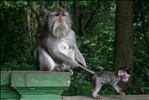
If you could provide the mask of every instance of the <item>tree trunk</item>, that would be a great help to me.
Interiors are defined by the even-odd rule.
[[[119,67],[126,66],[127,66],[131,68],[132,70],[133,68],[133,62],[134,46],[134,40],[133,23],[133,1],[126,1],[128,0],[124,1],[118,0],[116,2],[116,22],[115,33],[116,31],[115,38],[115,53],[114,64],[116,71]]]

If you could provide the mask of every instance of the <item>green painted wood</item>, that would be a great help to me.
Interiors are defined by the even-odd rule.
[[[43,95],[22,95],[21,100],[61,100],[61,98],[62,100],[61,95],[52,94],[48,95],[50,94],[47,94]]]
[[[1,71],[1,76],[0,81],[1,79],[0,84],[1,86],[0,90],[1,88],[0,95],[1,100],[19,100],[20,96],[19,94],[14,88],[10,87],[11,82],[10,78],[11,80],[11,72],[9,71]]]
[[[27,99],[34,100],[61,100],[61,94],[64,90],[66,88],[70,86],[70,73],[68,72],[57,72],[39,71],[22,71],[20,72],[13,72],[11,75],[11,87],[14,87],[21,95],[21,100],[29,100]],[[49,99],[50,98],[52,99]]]
[[[28,93],[29,94],[35,95],[36,94],[61,94],[66,87],[64,88],[56,88],[58,87],[53,88],[47,87],[43,88],[37,87],[39,88],[35,87],[37,88],[33,87],[35,88],[26,88],[28,87],[24,88],[21,88],[17,87],[17,89],[19,92],[19,93],[24,95]]]
[[[63,87],[67,86],[66,87],[70,85],[70,76],[68,72],[51,72],[45,71],[47,72],[43,71],[35,71],[31,72],[17,72],[12,74],[12,87],[17,87],[15,86],[20,87],[50,87],[48,86],[53,87]]]
[[[0,86],[1,84],[1,86],[4,85],[6,86],[7,84],[7,86],[10,85],[10,78],[11,72],[9,71],[1,71]]]
[[[38,100],[61,100],[61,94],[64,90],[70,86],[70,73],[68,72],[57,72],[39,71],[2,71],[1,74],[1,82],[0,84],[2,88],[1,89],[1,100]]]
[[[10,99],[19,100],[20,96],[16,90],[12,88],[9,87],[5,87],[1,86],[1,94],[0,92],[1,97],[0,98],[2,99],[6,99],[4,100]]]

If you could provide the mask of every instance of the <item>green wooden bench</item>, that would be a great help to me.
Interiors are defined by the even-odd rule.
[[[0,81],[1,89],[1,100],[61,100],[61,94],[64,90],[70,86],[70,81],[71,81],[70,77],[70,73],[68,72],[57,72],[39,71],[1,71],[1,83]]]

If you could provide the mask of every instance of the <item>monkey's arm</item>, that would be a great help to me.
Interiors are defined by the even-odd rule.
[[[55,54],[54,59],[56,59],[61,63],[63,63],[71,67],[72,68],[78,67],[79,65],[76,61],[62,53],[58,51],[56,51]]]
[[[78,48],[76,42],[75,34],[74,31],[70,30],[68,35],[67,36],[68,40],[67,38],[68,43],[72,43],[70,42],[73,41],[72,44],[69,45],[72,46],[73,51],[74,50],[75,55],[75,59],[79,64],[80,62],[82,66],[83,65],[85,67],[86,67],[86,63],[84,58]],[[69,41],[70,40],[72,41]]]
[[[59,46],[58,48],[59,44],[60,41],[50,42],[53,41],[52,38],[49,39],[45,42],[49,43],[49,45],[45,45],[46,50],[51,57],[53,58],[56,63],[62,64],[62,63],[67,65],[68,66],[72,67],[70,68],[78,67],[79,65],[76,61],[69,57],[64,54],[65,53],[60,52],[59,48],[58,50]]]
[[[86,67],[86,63],[84,58],[80,52],[77,47],[74,47],[75,59],[78,63],[80,63],[85,67]]]
[[[112,86],[117,92],[118,93],[121,95],[125,95],[125,94],[121,88],[116,84],[111,84]]]

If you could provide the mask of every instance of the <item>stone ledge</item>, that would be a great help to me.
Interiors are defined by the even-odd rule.
[[[123,96],[119,95],[101,95],[103,99],[104,100],[149,100],[149,95],[127,95]],[[96,99],[95,99],[90,96],[62,96],[62,100],[98,100]]]

